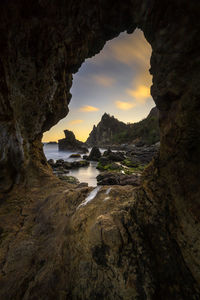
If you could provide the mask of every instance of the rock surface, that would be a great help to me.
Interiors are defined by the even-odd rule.
[[[132,150],[126,152],[126,154],[133,162],[141,164],[147,164],[151,161],[153,157],[157,156],[157,155],[159,152],[159,145],[153,145],[151,146],[133,147]]]
[[[200,69],[199,65],[200,29],[200,1],[174,0],[155,1],[137,0],[113,1],[109,0],[97,1],[48,0],[28,1],[23,0],[9,1],[1,0],[0,5],[0,123],[0,232],[1,236],[0,267],[0,298],[9,300],[58,299],[161,299],[199,299],[200,270],[200,222],[199,207],[200,191],[199,187],[200,169],[200,108],[199,103]],[[84,60],[98,53],[107,41],[126,31],[131,34],[137,26],[141,29],[152,48],[151,66],[150,71],[153,76],[151,92],[159,112],[160,138],[161,145],[158,156],[146,171],[140,188],[117,187],[107,195],[100,190],[95,201],[76,209],[88,196],[91,190],[86,187],[73,189],[70,185],[55,179],[43,153],[41,140],[43,132],[47,131],[68,113],[68,107],[71,97],[72,73],[76,73]],[[105,197],[111,197],[110,203]]]
[[[68,130],[64,130],[65,136],[65,138],[63,139],[58,140],[58,146],[59,150],[77,151],[81,153],[87,153],[88,151],[89,150],[85,147],[84,143],[77,140],[76,140],[75,136],[73,132]]]
[[[141,182],[140,174],[135,174],[129,175],[117,173],[107,172],[103,173],[102,173],[97,176],[97,184],[100,185],[122,185],[122,186],[126,185],[139,186]]]

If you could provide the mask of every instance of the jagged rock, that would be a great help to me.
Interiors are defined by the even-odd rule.
[[[100,148],[94,147],[91,149],[91,151],[88,157],[86,158],[89,160],[94,161],[98,161],[101,156],[101,153],[99,149]]]
[[[114,116],[110,116],[109,114],[105,113],[104,114],[101,119],[97,126],[94,125],[93,129],[89,135],[88,139],[86,140],[86,144],[91,147],[95,146],[100,147],[106,147],[112,143],[114,135],[125,130],[126,126],[126,124],[117,120]]]
[[[102,117],[100,121],[97,126],[94,126],[86,142],[89,147],[96,145],[99,147],[106,147],[110,146],[113,150],[114,148],[118,149],[120,148],[125,149],[131,144],[129,143],[143,146],[146,144],[152,144],[159,141],[158,111],[156,107],[150,111],[148,116],[143,120],[137,123],[130,124],[126,124],[117,120],[117,119],[110,115],[105,113]],[[127,144],[122,147],[121,144]]]
[[[65,138],[58,141],[58,146],[60,151],[61,150],[78,151],[82,153],[87,153],[88,151],[89,150],[85,147],[84,143],[77,140],[76,140],[75,136],[73,132],[68,130],[64,130],[65,136]]]

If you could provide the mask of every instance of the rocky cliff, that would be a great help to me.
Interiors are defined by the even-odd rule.
[[[124,132],[125,129],[126,131],[126,124],[117,120],[114,116],[110,116],[109,114],[105,113],[102,117],[100,122],[99,122],[97,126],[94,125],[93,129],[89,135],[88,139],[86,140],[86,144],[91,147],[93,146],[104,147],[112,144],[114,139],[114,136],[118,134],[120,132]]]
[[[155,143],[159,141],[159,132],[158,115],[158,111],[156,107],[150,111],[148,116],[143,120],[137,123],[130,124],[126,124],[117,120],[117,119],[110,115],[105,113],[102,117],[101,121],[99,122],[97,126],[94,125],[93,129],[90,134],[86,142],[89,147],[97,145],[99,147],[106,147],[115,144],[115,145],[126,144],[145,144],[150,145]]]
[[[199,187],[200,169],[200,101],[199,87],[200,83],[199,50],[200,44],[200,1],[174,0],[126,0],[122,1],[62,0],[9,0],[1,0],[0,6],[0,198],[0,298],[4,300],[63,299],[200,299],[199,287],[200,283],[200,220],[199,207],[200,191]],[[159,111],[160,143],[159,155],[146,170],[140,188],[118,187],[104,198],[107,191],[99,190],[96,199],[85,206],[79,206],[89,195],[91,188],[84,190],[67,185],[54,178],[44,156],[41,141],[42,133],[49,129],[68,113],[68,105],[71,98],[72,73],[76,73],[84,60],[98,53],[107,41],[126,31],[131,34],[136,27],[140,28],[152,47],[151,66],[150,71],[153,76],[153,83],[151,93]]]

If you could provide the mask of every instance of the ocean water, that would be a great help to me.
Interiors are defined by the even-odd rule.
[[[90,162],[89,166],[71,170],[70,171],[68,175],[70,176],[74,176],[81,182],[87,182],[89,186],[97,186],[97,182],[96,177],[98,176],[99,172],[96,168],[97,164],[97,162]],[[78,152],[63,151],[59,151],[58,149],[58,145],[52,145],[44,144],[44,152],[47,159],[47,160],[52,159],[56,160],[61,159],[63,159],[70,162],[77,160],[81,160],[83,158],[70,158],[71,153],[72,154],[76,153]],[[101,153],[102,152],[106,149],[100,149]],[[89,151],[91,150],[90,148]],[[85,154],[81,155],[82,156]]]

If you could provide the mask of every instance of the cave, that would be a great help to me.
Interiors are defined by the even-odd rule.
[[[110,0],[92,1],[39,0],[35,1],[15,0],[7,1],[3,0],[0,4],[1,30],[0,42],[0,165],[1,169],[0,180],[0,270],[0,299],[200,299],[200,265],[199,211],[200,203],[199,175],[200,147],[199,94],[198,90],[200,74],[199,59],[200,3],[176,0],[172,1],[139,0],[114,1]],[[72,74],[76,73],[84,60],[100,52],[106,42],[124,32],[131,33],[137,28],[141,29],[152,48],[151,65],[150,71],[153,77],[151,93],[159,112],[161,143],[159,155],[151,164],[145,172],[141,187],[137,189],[117,187],[113,195],[116,201],[102,202],[95,212],[93,205],[88,211],[84,208],[76,209],[87,190],[69,189],[55,179],[43,153],[41,140],[43,132],[47,131],[68,113],[68,106],[71,96]]]

